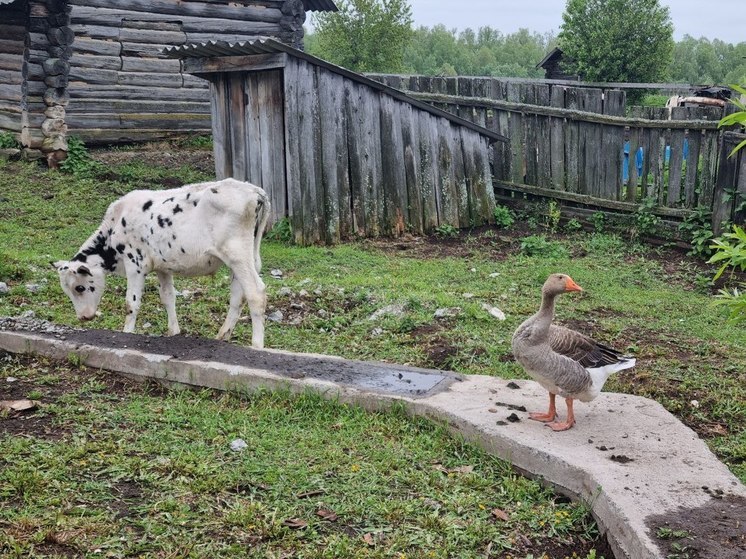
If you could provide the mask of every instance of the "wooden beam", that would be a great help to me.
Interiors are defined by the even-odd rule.
[[[522,184],[517,184],[509,182],[496,180],[494,184],[496,188],[502,188],[510,190],[544,197],[551,198],[592,206],[633,213],[639,208],[638,204],[627,202],[609,200],[581,194],[544,188]],[[651,211],[655,214],[668,217],[673,217],[682,219],[692,214],[690,210],[661,207],[656,207]]]
[[[258,71],[284,68],[287,61],[287,55],[283,53],[268,54],[245,56],[233,56],[209,58],[187,58],[183,60],[183,70],[188,73],[207,78],[206,74],[242,71]]]

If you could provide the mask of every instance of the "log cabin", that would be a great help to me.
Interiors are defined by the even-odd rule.
[[[66,155],[68,137],[73,135],[90,144],[115,143],[165,138],[187,132],[209,133],[211,128],[209,90],[206,82],[183,71],[181,61],[163,56],[163,48],[213,40],[243,41],[267,35],[292,46],[302,48],[306,11],[336,11],[333,0],[116,0],[0,0],[0,132],[12,133],[25,149],[40,150],[52,166]]]

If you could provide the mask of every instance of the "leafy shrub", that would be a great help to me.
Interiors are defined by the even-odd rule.
[[[547,226],[552,233],[556,232],[559,226],[561,218],[561,208],[556,200],[551,200],[548,205],[547,220]]]
[[[19,148],[21,147],[14,134],[7,132],[0,132],[0,149]]]
[[[515,220],[515,215],[513,211],[507,207],[501,205],[497,205],[494,210],[494,214],[496,226],[500,228],[508,228],[512,226]]]
[[[579,231],[583,229],[583,227],[580,221],[574,218],[571,218],[565,225],[565,229],[569,232],[574,232]]]
[[[731,99],[731,102],[737,106],[740,110],[725,117],[719,121],[719,127],[737,125],[746,126],[746,105],[735,99]],[[746,146],[746,140],[743,140],[732,150],[729,156],[733,156],[738,151]],[[735,91],[742,95],[746,95],[746,88],[733,84],[729,86]]]
[[[711,225],[711,218],[712,214],[706,207],[698,207],[693,213],[687,216],[679,226],[679,230],[688,234],[688,239],[692,246],[691,255],[699,256],[705,258],[711,256],[713,252],[711,244],[714,236]]]
[[[746,231],[741,227],[733,224],[733,231],[725,234],[713,241],[711,248],[715,250],[715,254],[710,258],[709,263],[722,263],[714,278],[716,280],[730,267],[746,272]],[[737,322],[746,321],[746,284],[741,283],[741,288],[735,288],[731,291],[724,289],[719,291],[717,304],[725,305],[729,311],[729,320]]]
[[[100,170],[102,165],[93,159],[85,146],[84,142],[75,136],[68,138],[68,150],[66,159],[60,163],[60,169],[65,172],[72,174],[78,177],[90,177]]]
[[[583,245],[589,254],[606,255],[621,255],[628,251],[628,243],[623,240],[620,236],[613,234],[593,233],[584,241]]]
[[[292,227],[288,218],[286,217],[274,224],[270,231],[265,234],[265,239],[290,244],[293,242],[293,236]]]
[[[522,239],[520,247],[522,253],[528,256],[541,256],[551,258],[563,258],[568,256],[566,248],[560,243],[556,241],[549,241],[542,235],[532,235]]]
[[[450,224],[445,224],[438,226],[435,230],[436,235],[445,238],[454,238],[458,236],[458,229]]]
[[[597,211],[592,214],[589,220],[593,225],[596,232],[599,233],[603,232],[606,224],[606,217],[603,212]]]
[[[637,237],[642,236],[649,236],[654,234],[657,230],[660,223],[660,218],[652,212],[657,207],[657,203],[654,198],[648,197],[643,200],[638,207],[634,215],[634,225],[633,236]]]

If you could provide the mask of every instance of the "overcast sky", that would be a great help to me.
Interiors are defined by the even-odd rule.
[[[489,26],[508,34],[523,28],[539,32],[553,31],[557,33],[562,22],[562,14],[566,4],[565,0],[409,0],[413,10],[414,25],[431,27],[441,23],[450,29],[456,28],[460,30],[469,27],[475,30],[481,26]],[[661,4],[669,6],[674,28],[674,38],[678,40],[686,34],[699,38],[719,39],[732,43],[746,42],[746,0],[661,0]]]

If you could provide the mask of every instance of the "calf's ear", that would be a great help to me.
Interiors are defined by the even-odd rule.
[[[90,276],[92,275],[88,267],[84,266],[80,266],[77,270],[77,273],[82,274],[80,275]]]

